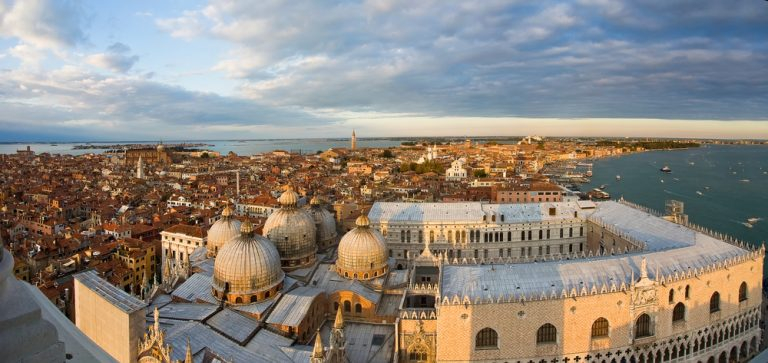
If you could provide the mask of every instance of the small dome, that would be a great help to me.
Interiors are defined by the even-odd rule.
[[[350,231],[343,236],[338,247],[338,255],[336,263],[336,269],[338,274],[345,277],[361,280],[366,280],[375,278],[384,275],[388,269],[387,260],[387,251],[383,236],[380,233],[369,227],[370,222],[366,215],[361,215],[356,222],[358,227]]]
[[[296,193],[289,189],[281,196],[280,201],[283,207],[273,213],[267,218],[263,230],[263,235],[273,242],[280,254],[283,268],[287,269],[298,268],[309,265],[315,261],[315,254],[317,250],[315,220],[306,210],[295,208],[295,204],[290,201],[297,200]]]
[[[325,248],[333,244],[337,236],[336,223],[334,214],[325,208],[319,203],[313,203],[317,199],[315,196],[310,204],[309,212],[314,220],[316,228],[316,241],[319,248]]]
[[[241,234],[224,245],[219,251],[214,263],[214,272],[212,286],[213,294],[220,300],[224,298],[231,303],[237,304],[254,302],[275,296],[281,287],[285,276],[280,267],[280,256],[273,244],[265,238],[254,234],[251,222],[247,221],[241,224]]]
[[[164,145],[162,144],[158,144],[156,148],[157,151],[163,151],[164,149]]]
[[[231,240],[240,235],[241,227],[241,223],[236,219],[231,217],[232,213],[231,209],[228,205],[222,212],[222,218],[214,223],[209,230],[207,236],[207,247],[209,256],[215,256],[224,245]]]

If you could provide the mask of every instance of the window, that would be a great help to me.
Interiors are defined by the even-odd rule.
[[[720,311],[720,297],[719,292],[714,292],[711,297],[710,300],[710,313],[714,313]]]
[[[685,298],[686,300],[689,299],[690,295],[690,286],[688,285],[686,285],[685,290]]]
[[[351,302],[349,301],[344,301],[344,312],[351,312]]]
[[[685,319],[685,306],[683,303],[679,303],[677,304],[676,304],[673,310],[673,316],[672,320],[674,324],[674,322],[684,321]]]
[[[355,304],[355,313],[359,313],[358,314],[362,313],[362,307],[360,303],[356,303],[358,304]]]
[[[635,338],[639,338],[646,337],[654,335],[651,328],[651,317],[647,314],[642,314],[636,319],[635,332]]]
[[[672,304],[674,301],[674,289],[670,289],[669,294],[668,300],[669,304]]]
[[[557,334],[557,330],[552,324],[546,323],[539,328],[537,332],[536,341],[537,345],[538,344],[556,343]]]
[[[592,326],[591,333],[592,338],[604,337],[608,336],[609,327],[609,323],[606,319],[601,317],[596,320],[595,321]]]
[[[498,347],[498,335],[496,331],[490,328],[484,328],[477,333],[476,338],[475,349],[492,349]]]
[[[739,302],[746,301],[747,299],[747,286],[746,282],[742,282],[739,289]]]

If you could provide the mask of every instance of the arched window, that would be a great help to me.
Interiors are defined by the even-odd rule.
[[[594,321],[593,325],[592,323],[591,336],[593,338],[604,337],[608,336],[609,327],[609,323],[606,319],[601,317]]]
[[[430,231],[429,236],[430,243],[434,243],[435,241],[435,236],[434,231]]]
[[[685,290],[685,299],[689,299],[690,297],[690,286],[688,285],[686,285]]]
[[[243,300],[242,297],[238,297],[235,299],[235,303],[240,304],[244,301]]]
[[[424,345],[418,345],[409,350],[408,357],[409,361],[416,362],[426,361],[428,360],[428,356],[427,349]]]
[[[747,299],[747,286],[746,282],[742,282],[739,288],[739,302],[746,301]]]
[[[476,338],[475,349],[492,349],[498,347],[498,335],[496,331],[490,328],[484,328],[477,333]]]
[[[639,338],[646,337],[654,335],[651,328],[651,317],[647,314],[642,314],[636,319],[635,332],[635,338]]]
[[[714,292],[711,297],[710,300],[710,313],[714,313],[720,311],[720,297],[719,292]]]
[[[344,312],[351,312],[351,302],[349,301],[344,301]]]
[[[684,321],[685,319],[685,305],[681,302],[677,304],[676,304],[673,310],[673,316],[672,320],[673,322]]]
[[[539,328],[537,332],[536,341],[537,344],[555,343],[557,338],[557,330],[552,324],[546,323]]]
[[[355,304],[355,313],[362,313],[362,307],[360,303],[356,303],[358,304]]]
[[[670,289],[668,299],[669,304],[672,304],[674,301],[674,289]]]

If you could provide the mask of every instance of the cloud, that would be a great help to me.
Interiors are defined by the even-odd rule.
[[[301,126],[324,125],[334,122],[332,118],[315,116],[296,109],[265,106],[251,100],[193,91],[152,81],[142,77],[109,77],[91,73],[78,67],[67,66],[48,72],[34,72],[19,70],[0,72],[0,109],[4,110],[0,118],[0,129],[28,131],[37,129],[58,130],[68,135],[76,130],[84,137],[113,138],[117,135],[142,139],[161,137],[177,139],[191,137],[185,132],[180,134],[179,130],[204,130],[214,127],[234,128],[247,126],[253,128],[273,126],[297,127]]]
[[[199,9],[185,11],[177,17],[157,21],[161,28],[174,36],[201,37],[227,42],[232,47],[212,69],[240,82],[241,94],[276,106],[433,115],[567,117],[624,117],[766,119],[768,106],[762,106],[760,100],[768,97],[768,75],[763,72],[768,56],[764,40],[755,34],[768,33],[768,19],[763,4],[745,1],[731,7],[715,0],[589,0],[524,2],[520,1],[470,1],[464,2],[377,0],[361,2],[313,2],[267,1],[256,6],[246,1],[212,0]],[[724,22],[728,31],[713,31],[712,21]]]
[[[54,49],[72,46],[86,42],[87,38],[82,29],[86,20],[84,12],[79,2],[74,0],[20,0],[9,4],[7,1],[0,2],[0,36],[15,37],[20,39],[27,44],[40,48]]]
[[[118,42],[109,46],[106,52],[91,55],[86,58],[86,62],[97,67],[110,70],[117,72],[124,73],[131,69],[135,63],[139,60],[139,56],[134,55],[130,55],[130,48],[122,43]]]

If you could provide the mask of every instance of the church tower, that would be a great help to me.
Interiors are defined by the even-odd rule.
[[[137,163],[136,178],[140,179],[144,179],[144,166],[143,161],[141,156],[139,156]]]
[[[353,128],[351,139],[351,150],[356,150],[356,135],[354,130]]]

